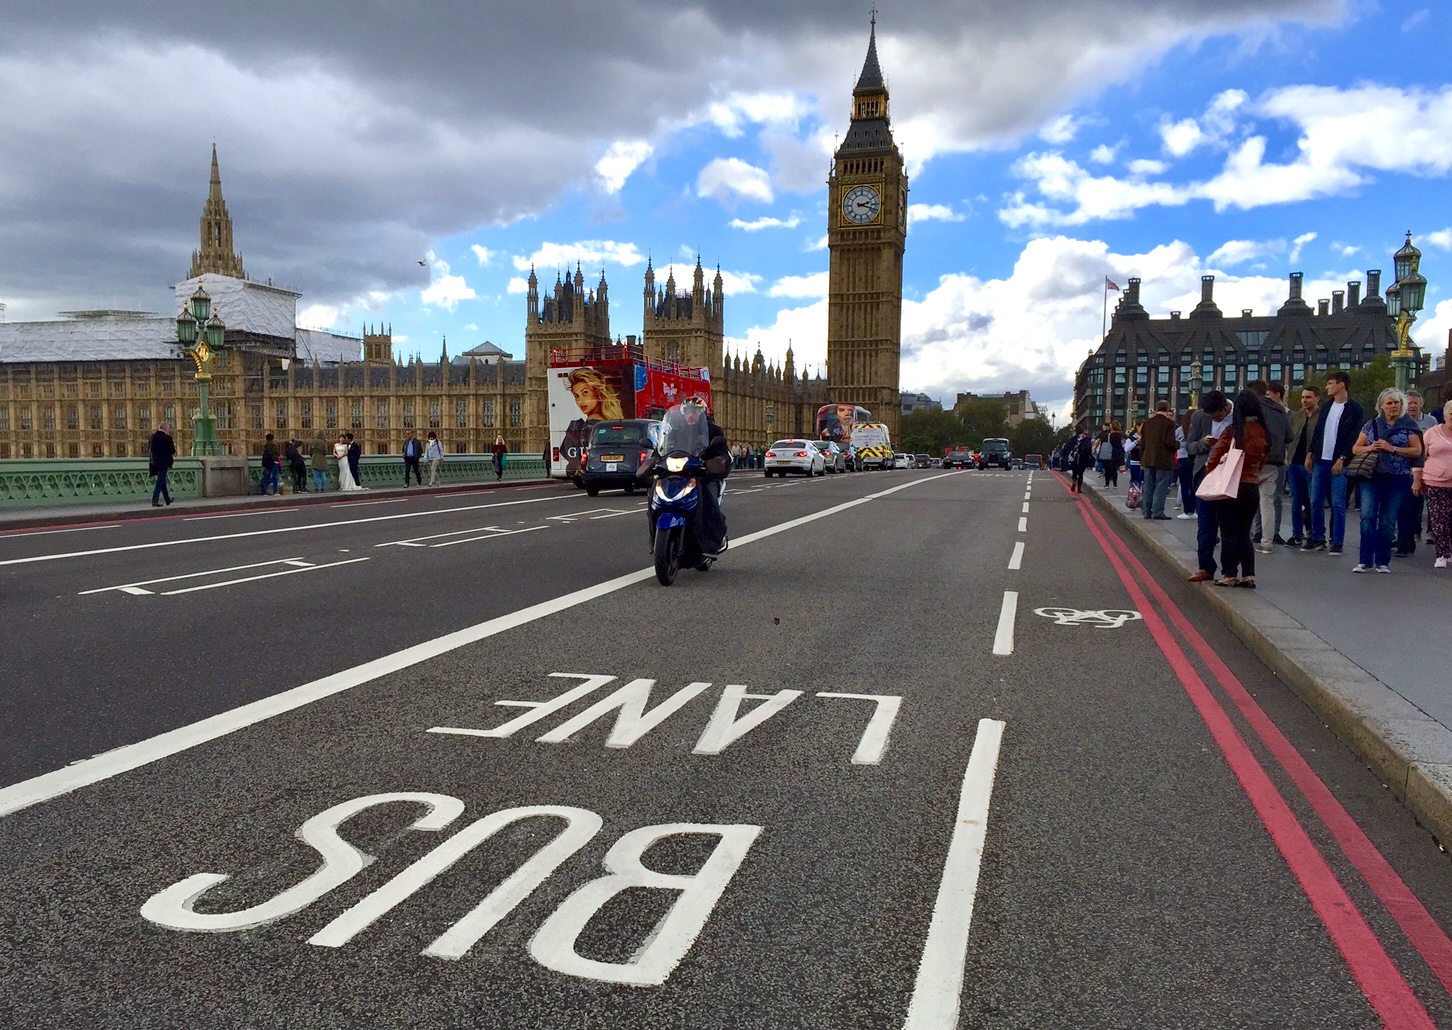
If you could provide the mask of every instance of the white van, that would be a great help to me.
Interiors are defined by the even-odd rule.
[[[872,468],[885,469],[892,468],[894,456],[888,428],[884,423],[866,422],[853,425],[851,445],[856,455],[859,467],[866,469]]]

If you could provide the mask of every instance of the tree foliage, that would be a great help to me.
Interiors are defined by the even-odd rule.
[[[1011,429],[1007,424],[1004,405],[992,400],[974,399],[965,402],[953,410],[919,409],[901,418],[897,449],[913,453],[928,453],[938,457],[954,447],[980,448],[984,438],[1008,438],[1013,454],[1020,456],[1028,453],[1049,454],[1059,437],[1047,421],[1030,419]]]

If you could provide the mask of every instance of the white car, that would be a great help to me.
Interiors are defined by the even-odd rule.
[[[892,465],[893,469],[913,469],[915,466],[913,455],[905,453],[895,453]]]
[[[809,477],[825,475],[825,462],[821,452],[807,439],[787,439],[774,442],[766,452],[764,459],[764,471],[767,478],[777,475],[784,477],[790,472],[802,474]]]

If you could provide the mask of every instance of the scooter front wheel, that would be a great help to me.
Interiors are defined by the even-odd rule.
[[[684,540],[681,527],[677,526],[665,531],[656,531],[654,549],[655,570],[658,581],[665,586],[671,586],[679,570]]]

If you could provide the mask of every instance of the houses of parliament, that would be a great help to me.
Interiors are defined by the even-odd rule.
[[[835,154],[829,180],[828,377],[799,376],[790,348],[779,368],[758,352],[748,361],[724,354],[724,292],[719,270],[708,285],[699,257],[690,283],[659,282],[651,265],[644,274],[640,335],[621,338],[611,330],[610,289],[603,275],[589,288],[579,267],[543,288],[533,270],[529,278],[522,362],[489,343],[434,362],[397,360],[389,327],[367,327],[361,337],[296,327],[296,292],[247,277],[223,194],[215,145],[197,248],[187,278],[175,286],[175,316],[111,310],[65,311],[57,321],[0,323],[0,459],[134,457],[146,454],[146,440],[160,421],[173,425],[179,453],[190,453],[198,390],[193,362],[183,353],[179,324],[201,305],[220,325],[221,345],[211,363],[210,405],[221,445],[228,454],[257,454],[266,434],[303,439],[351,430],[369,453],[399,453],[407,430],[435,431],[451,453],[483,453],[501,435],[512,452],[540,453],[548,447],[547,375],[551,355],[625,346],[648,360],[709,369],[715,418],[731,441],[762,446],[779,437],[813,434],[816,409],[827,402],[861,404],[896,432],[907,177],[890,129],[887,87],[878,63],[874,23],[863,68],[853,92],[850,128]]]

